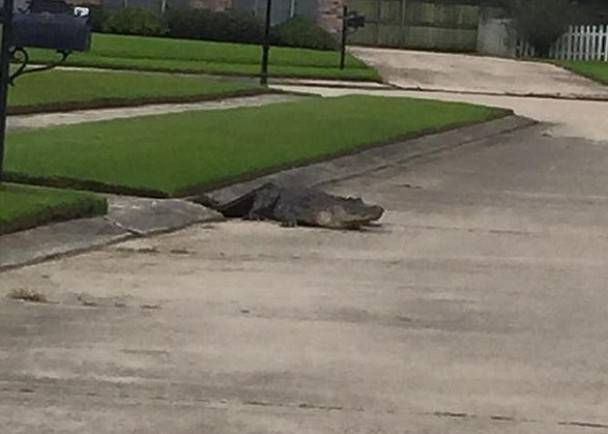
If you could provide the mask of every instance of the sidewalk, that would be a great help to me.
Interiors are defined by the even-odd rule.
[[[222,110],[243,107],[257,107],[265,105],[297,100],[306,97],[286,94],[269,94],[256,96],[231,98],[214,101],[207,101],[195,103],[167,104],[155,104],[132,107],[86,110],[71,111],[67,112],[8,116],[8,130],[14,130],[40,128],[52,126],[74,124],[151,115],[157,115],[198,110]]]

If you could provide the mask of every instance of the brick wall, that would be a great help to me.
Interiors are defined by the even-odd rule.
[[[318,12],[317,23],[323,28],[333,34],[340,34],[342,26],[342,21],[341,19],[344,2],[344,0],[318,0]]]

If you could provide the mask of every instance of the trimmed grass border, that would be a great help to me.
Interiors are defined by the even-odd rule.
[[[237,181],[252,178],[288,167],[295,167],[360,151],[371,147],[405,140],[421,135],[494,119],[512,113],[507,110],[465,104],[393,97],[347,96],[338,98],[314,99],[250,108],[242,108],[210,112],[199,111],[49,128],[39,130],[10,133],[7,152],[7,175],[9,179],[38,184],[84,188],[107,192],[124,193],[157,197],[184,196]]]
[[[87,110],[135,107],[156,104],[182,104],[204,102],[219,101],[234,98],[260,96],[258,95],[280,94],[287,93],[282,91],[274,89],[263,89],[259,88],[232,92],[216,95],[200,95],[184,96],[180,97],[176,96],[139,98],[135,99],[124,99],[102,98],[90,101],[73,102],[60,102],[49,104],[17,107],[8,109],[9,115],[24,115]]]
[[[69,191],[4,183],[0,185],[0,235],[27,229],[43,224],[80,218],[90,217],[107,213],[107,201],[102,197],[86,192]]]
[[[260,76],[261,47],[257,45],[176,39],[102,34],[95,34],[91,51],[86,53],[75,53],[66,61],[66,65],[112,69],[201,74],[209,74],[229,76]],[[269,75],[273,77],[310,78],[369,81],[378,82],[382,80],[378,72],[350,54],[347,59],[347,66],[345,70],[339,70],[339,56],[338,52],[282,47],[272,47],[270,56]],[[33,63],[45,63],[55,59],[55,54],[47,50],[31,50],[31,58]]]
[[[562,67],[567,70],[590,79],[596,82],[604,85],[608,85],[608,62],[600,61],[575,61],[553,60],[549,63]]]
[[[263,88],[251,82],[213,79],[201,76],[186,76],[150,73],[95,71],[56,70],[29,75],[19,79],[16,86],[9,92],[9,113],[14,115],[76,110],[134,106],[157,103],[175,103],[196,102],[236,97],[251,96],[274,92],[279,92]]]

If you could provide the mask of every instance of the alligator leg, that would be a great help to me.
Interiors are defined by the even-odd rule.
[[[272,218],[272,211],[280,196],[280,191],[276,190],[270,190],[268,191],[259,191],[256,195],[251,208],[247,216],[247,219],[252,220],[263,220]]]
[[[290,207],[285,207],[279,205],[280,209],[275,209],[275,213],[274,218],[280,222],[282,227],[293,228],[298,226],[298,217],[295,211]]]
[[[291,220],[285,220],[281,221],[281,226],[287,228],[293,228],[298,226],[297,220],[295,220],[289,219]]]

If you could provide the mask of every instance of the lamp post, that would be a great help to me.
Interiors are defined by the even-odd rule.
[[[4,0],[4,4],[2,10],[2,40],[0,46],[0,183],[2,183],[4,176],[4,162],[7,115],[8,89],[10,77],[10,66],[11,50],[12,30],[14,7],[14,0]]]
[[[267,0],[265,20],[265,24],[262,55],[261,75],[260,82],[262,86],[268,86],[268,67],[270,47],[270,36],[272,8],[272,0]]]

